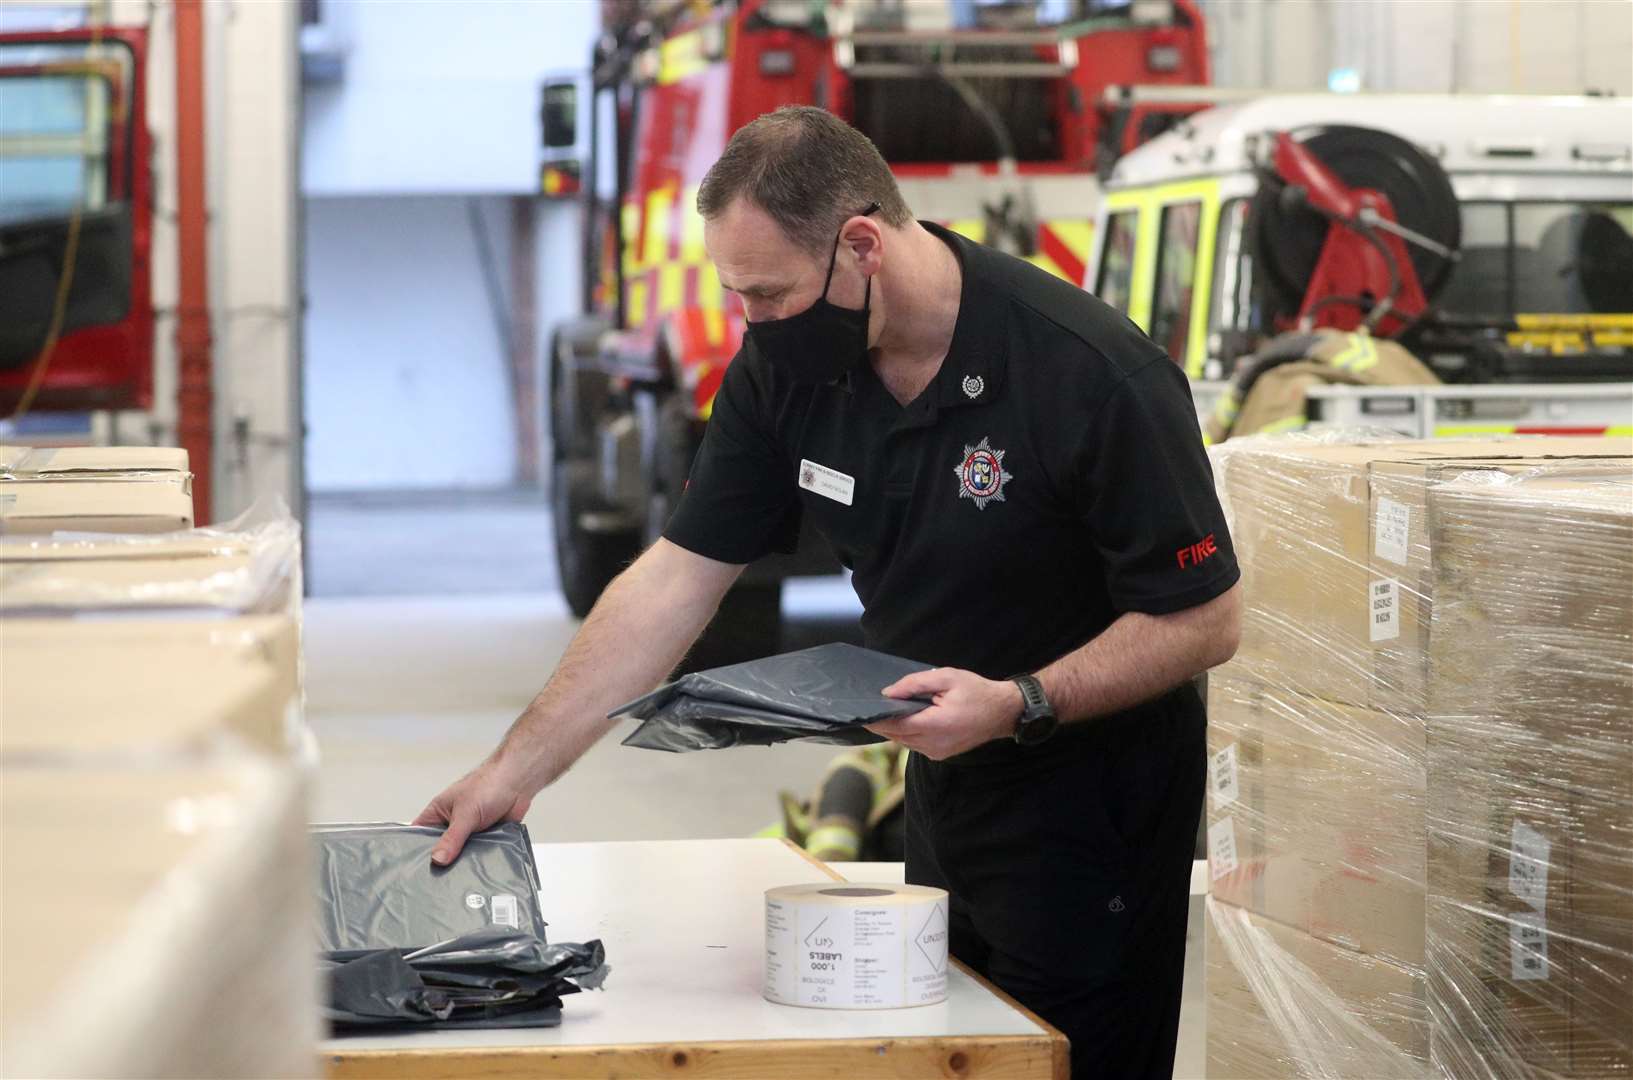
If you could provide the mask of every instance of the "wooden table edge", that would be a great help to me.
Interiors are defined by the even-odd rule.
[[[1045,1060],[1054,1080],[1066,1080],[1063,1037],[1042,1032],[1032,1035],[996,1035],[744,1040],[556,1046],[378,1049],[350,1052],[327,1050],[322,1055],[326,1076],[342,1080],[427,1080],[457,1076],[496,1080],[511,1080],[616,1076],[775,1077],[783,1078],[848,1076],[916,1077],[933,1076],[1005,1079],[1034,1077]]]

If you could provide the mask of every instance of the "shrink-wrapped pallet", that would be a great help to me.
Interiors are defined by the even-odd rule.
[[[1483,444],[1285,440],[1236,441],[1216,450],[1215,466],[1242,570],[1247,603],[1241,652],[1210,679],[1210,921],[1217,950],[1208,959],[1210,1076],[1620,1075],[1633,1067],[1633,820],[1633,536],[1633,447],[1625,440],[1514,440]],[[1332,1057],[1340,1038],[1352,1057]]]

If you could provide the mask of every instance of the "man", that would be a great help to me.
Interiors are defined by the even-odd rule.
[[[723,286],[742,298],[748,334],[723,383],[688,488],[662,538],[608,588],[544,689],[488,760],[431,802],[418,822],[448,825],[433,859],[447,863],[472,831],[525,814],[532,798],[609,730],[606,712],[660,682],[686,652],[745,563],[790,544],[807,514],[852,570],[869,646],[941,666],[898,682],[887,694],[932,699],[933,707],[873,729],[916,751],[909,765],[907,879],[952,893],[951,951],[1068,1034],[1078,1077],[1169,1077],[1177,1034],[1191,858],[1203,791],[1205,721],[1192,677],[1234,654],[1239,624],[1238,574],[1183,374],[1148,338],[1095,298],[1023,262],[912,219],[888,169],[869,140],[826,112],[797,106],[761,117],[738,131],[699,189],[706,245]]]

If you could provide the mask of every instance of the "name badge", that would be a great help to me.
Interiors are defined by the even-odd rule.
[[[852,505],[855,485],[855,478],[809,460],[801,460],[799,474],[799,487],[848,506]]]

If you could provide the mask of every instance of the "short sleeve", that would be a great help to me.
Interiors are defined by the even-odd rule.
[[[797,548],[800,518],[793,471],[776,445],[768,406],[754,376],[752,358],[742,352],[731,363],[716,396],[705,434],[683,495],[663,533],[666,539],[701,556],[732,564],[746,564],[773,552],[791,553]]]
[[[1132,372],[1108,394],[1088,426],[1077,457],[1077,487],[1081,511],[1102,561],[1109,595],[1118,610],[1160,615],[1199,605],[1227,591],[1240,576],[1184,373],[1172,361],[1160,356]]]

